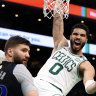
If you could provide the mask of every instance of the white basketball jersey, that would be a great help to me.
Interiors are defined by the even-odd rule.
[[[62,90],[62,92],[64,95],[65,96],[68,94],[68,93],[75,85],[76,84],[80,81],[81,81],[81,79],[79,75],[79,68],[80,64],[84,62],[86,59],[87,61],[86,57],[82,56],[79,56],[71,53],[69,47],[67,47],[63,46],[63,47],[57,50],[47,61],[44,65],[39,72],[37,77],[52,84],[53,85],[54,85]]]

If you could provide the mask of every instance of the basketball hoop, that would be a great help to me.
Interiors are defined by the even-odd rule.
[[[46,17],[50,19],[52,19],[50,18],[57,16],[54,14],[58,13],[58,16],[62,15],[64,16],[62,17],[67,19],[69,15],[69,4],[70,0],[44,0],[44,4],[43,11],[44,17]],[[53,13],[53,11],[54,11],[54,12]]]

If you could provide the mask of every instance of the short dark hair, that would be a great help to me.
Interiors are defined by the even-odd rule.
[[[78,23],[74,25],[71,30],[71,34],[72,34],[74,29],[76,28],[80,28],[85,30],[86,32],[87,39],[89,35],[89,30],[88,26],[87,26],[83,23]]]
[[[19,44],[24,44],[30,46],[31,44],[28,40],[22,37],[18,36],[14,36],[12,37],[11,37],[7,40],[4,48],[5,54],[7,53],[8,49],[8,48],[12,48],[17,46]]]

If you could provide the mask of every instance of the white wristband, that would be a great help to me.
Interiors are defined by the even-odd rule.
[[[85,88],[86,90],[88,86],[95,82],[94,80],[88,80],[85,84]]]

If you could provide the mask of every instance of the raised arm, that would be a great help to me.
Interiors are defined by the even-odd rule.
[[[84,72],[83,73],[83,82],[85,86],[85,89],[88,94],[92,94],[96,93],[96,81],[94,81],[95,72],[94,67],[89,63],[91,62],[86,61],[86,62],[81,64],[80,67],[80,71]]]
[[[55,14],[56,18],[55,16],[53,19],[53,36],[54,44],[54,48],[52,52],[53,54],[56,50],[57,49],[65,45],[69,46],[68,45],[68,42],[66,38],[65,38],[63,34],[64,32],[64,27],[63,16],[61,16],[57,17],[56,15],[57,15],[59,14]]]

